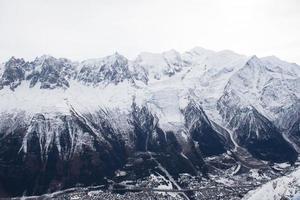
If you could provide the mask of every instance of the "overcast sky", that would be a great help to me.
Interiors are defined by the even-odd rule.
[[[275,55],[287,61],[300,63],[300,0],[294,0],[0,0],[0,62],[6,61],[9,57],[14,56],[30,59],[43,54],[48,54],[58,57],[66,57],[75,60],[105,56],[116,51],[132,59],[142,51],[158,52],[173,49],[183,52],[196,46],[200,46],[208,49],[217,50],[229,49],[242,54],[249,55],[255,54],[258,56]]]

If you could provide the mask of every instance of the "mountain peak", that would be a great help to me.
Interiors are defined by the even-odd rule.
[[[164,50],[163,54],[179,54],[179,52],[174,49],[169,49],[171,50],[165,51]]]
[[[259,59],[256,55],[252,55],[249,60],[255,60]]]
[[[103,58],[105,59],[110,58],[110,59],[119,60],[127,60],[127,58],[121,54],[117,52],[115,52],[115,53],[109,56]]]
[[[246,65],[253,66],[257,66],[262,64],[262,61],[255,55],[254,55],[250,57],[247,62]]]
[[[236,57],[240,57],[245,55],[239,54],[231,50],[229,50],[225,49],[225,50],[218,51],[217,54],[220,55],[225,56]]]
[[[38,57],[38,58],[43,59],[48,59],[55,58],[51,55],[47,54],[43,54],[43,55]]]
[[[8,62],[13,61],[17,60],[16,59],[13,55],[8,61]]]
[[[13,56],[6,62],[10,64],[12,63],[16,63],[17,61],[17,63],[21,62],[25,62],[23,58],[17,58]]]
[[[260,184],[275,177],[277,162],[293,162],[297,156],[289,142],[295,142],[295,148],[300,148],[299,113],[300,82],[297,68],[284,63],[280,64],[268,63],[256,56],[246,57],[227,50],[215,52],[200,48],[181,54],[174,50],[158,53],[144,53],[140,60],[129,61],[122,55],[117,52],[102,58],[84,61],[77,64],[65,59],[44,55],[31,62],[26,62],[13,57],[1,76],[0,85],[0,195],[13,193],[13,196],[32,195],[77,186],[103,185],[103,188],[140,188],[144,186],[154,189],[164,188],[172,191],[191,188],[212,187],[218,189],[202,193],[213,199],[233,199],[224,192],[234,193],[234,197],[242,196],[251,187],[256,188]],[[186,194],[193,198],[199,197],[198,193],[190,191]],[[285,169],[277,174],[284,173],[291,169]],[[174,199],[183,197],[180,192]],[[146,198],[144,193],[141,198],[131,196],[136,199]],[[226,190],[235,186],[237,190]],[[214,197],[210,195],[219,191]],[[246,188],[239,187],[244,183]],[[113,199],[111,192],[108,198]]]
[[[116,52],[115,51],[113,55],[117,57],[125,57],[122,55],[117,51]]]
[[[56,59],[56,58],[52,56],[47,54],[43,54],[43,55],[36,57],[34,61],[39,61],[52,60]]]
[[[189,51],[200,52],[216,52],[199,46],[197,46],[193,48]]]

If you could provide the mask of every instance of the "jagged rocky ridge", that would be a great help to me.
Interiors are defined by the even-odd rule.
[[[243,56],[230,51],[215,52],[197,47],[188,52],[181,54],[173,50],[162,54],[142,53],[133,62],[118,53],[104,58],[75,62],[63,58],[57,59],[50,56],[41,56],[30,62],[13,57],[1,66],[0,75],[0,119],[0,196],[14,196],[40,194],[78,185],[107,184],[108,180],[113,178],[118,170],[125,170],[129,179],[146,177],[157,171],[171,177],[176,177],[183,173],[207,176],[216,168],[224,170],[239,164],[247,168],[266,166],[274,162],[296,162],[299,146],[299,121],[300,67],[280,60],[275,57],[260,58]],[[219,157],[217,163],[205,162],[206,158]],[[224,156],[231,158],[224,162]]]

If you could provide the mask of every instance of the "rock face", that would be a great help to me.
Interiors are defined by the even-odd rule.
[[[32,72],[25,78],[30,81],[30,87],[34,87],[37,83],[41,89],[67,88],[69,87],[69,80],[75,77],[76,76],[75,65],[70,61],[66,59],[57,59],[53,57],[49,56],[43,56],[39,58],[37,58],[30,64],[34,67],[33,68]]]
[[[73,114],[69,116],[61,115],[49,118],[41,114],[32,117],[29,123],[21,116],[11,119],[18,123],[14,128],[6,131],[7,136],[2,136],[1,141],[1,161],[7,165],[1,165],[1,180],[3,180],[5,190],[10,193],[16,195],[21,195],[24,190],[29,194],[42,193],[46,191],[53,191],[62,187],[70,187],[79,184],[100,184],[104,182],[104,177],[112,175],[116,169],[120,168],[125,161],[125,148],[124,141],[113,132],[109,126],[104,122],[96,127],[90,124],[84,117]],[[100,115],[98,120],[102,121]]]
[[[5,69],[2,75],[1,80],[1,89],[5,86],[9,86],[12,91],[21,84],[21,81],[25,80],[29,82],[29,86],[34,87],[37,83],[41,89],[65,88],[69,87],[69,80],[75,77],[76,74],[75,69],[75,65],[70,61],[66,59],[57,59],[53,57],[49,56],[44,56],[36,58],[33,62],[26,62],[22,59],[17,59],[13,57],[5,64]]]
[[[181,54],[173,50],[159,54],[143,53],[132,61],[117,53],[103,58],[74,62],[67,59],[48,56],[39,57],[30,62],[13,57],[0,68],[0,197],[42,194],[81,185],[109,185],[110,180],[122,177],[128,180],[150,177],[154,174],[163,174],[174,187],[180,188],[175,180],[183,174],[207,177],[213,172],[230,170],[235,166],[241,171],[270,163],[295,162],[300,146],[300,120],[299,116],[300,78],[300,66],[282,61],[274,57],[259,58],[255,56],[248,58],[230,51],[215,52],[199,48]]]
[[[21,83],[25,78],[25,70],[29,70],[27,69],[30,68],[29,64],[27,63],[22,59],[17,59],[13,57],[4,65],[4,71],[2,75],[0,84],[0,88],[2,88],[5,86],[11,87],[9,88],[13,90],[17,87],[17,86],[21,84]]]
[[[224,107],[228,108],[225,110],[221,110],[225,119],[228,120],[230,128],[234,130],[235,137],[237,142],[240,146],[245,147],[254,157],[265,160],[271,160],[275,162],[281,162],[289,160],[291,161],[296,160],[297,154],[292,145],[287,142],[279,131],[272,122],[262,115],[253,107],[249,107],[243,108],[236,110],[226,103],[226,96],[224,96],[219,100],[221,100],[220,107],[224,108]],[[228,113],[229,109],[231,111]]]
[[[201,152],[202,152],[203,156],[209,156],[218,155],[224,153],[228,150],[233,147],[232,142],[230,139],[229,134],[224,130],[217,130],[216,125],[211,122],[206,115],[202,108],[194,102],[190,102],[188,106],[186,107],[184,112],[185,118],[186,126],[192,139],[196,142],[199,147]]]
[[[88,60],[81,63],[81,68],[78,74],[78,80],[86,84],[89,84],[96,85],[100,83],[111,84],[109,83],[117,84],[127,79],[131,79],[131,72],[129,71],[128,64],[128,60],[123,56],[117,53],[113,55],[109,56],[102,59],[92,60]]]

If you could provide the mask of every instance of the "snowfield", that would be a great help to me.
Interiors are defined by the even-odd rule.
[[[105,57],[76,62],[63,58],[55,58],[51,56],[42,56],[30,61],[13,57],[6,62],[0,65],[0,198],[2,190],[12,195],[33,195],[62,190],[80,185],[89,186],[98,184],[107,186],[132,187],[118,183],[133,183],[142,188],[153,182],[158,182],[153,188],[163,190],[156,192],[152,191],[152,195],[164,196],[167,192],[163,189],[182,190],[168,195],[173,198],[208,197],[230,199],[230,195],[241,197],[245,193],[263,183],[270,181],[256,190],[248,193],[244,199],[279,199],[283,196],[291,198],[299,193],[300,183],[300,169],[278,179],[270,180],[281,175],[283,169],[288,168],[297,161],[300,150],[300,65],[283,61],[274,56],[259,58],[255,55],[250,57],[227,50],[217,52],[198,47],[182,53],[172,50],[160,53],[143,52],[132,61],[117,53]],[[77,194],[73,197],[112,195],[112,190],[102,193]],[[199,187],[189,193],[183,189],[193,186]],[[207,191],[202,191],[206,184],[210,185]],[[115,172],[124,172],[118,177]],[[31,183],[23,186],[22,182]]]
[[[248,193],[243,199],[244,200],[280,200],[284,198],[284,197],[287,198],[295,200],[299,199],[300,189],[300,170],[299,168],[295,170],[295,171],[288,175],[278,178],[267,183],[263,185],[257,189]]]

